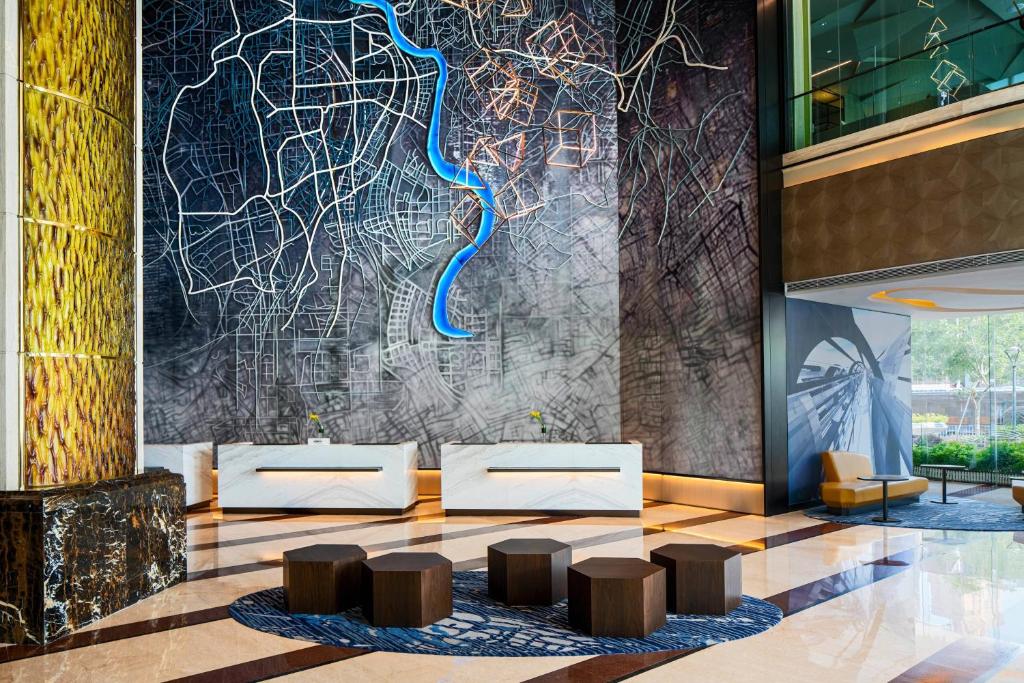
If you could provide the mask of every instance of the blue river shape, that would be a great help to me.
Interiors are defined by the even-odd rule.
[[[487,183],[467,168],[461,169],[444,158],[440,146],[440,132],[442,103],[448,78],[448,65],[440,51],[435,48],[422,48],[409,41],[399,28],[394,7],[385,0],[350,0],[355,5],[370,5],[383,11],[386,16],[388,28],[395,45],[404,52],[414,57],[431,59],[438,65],[438,75],[434,95],[434,103],[426,145],[427,156],[436,173],[443,179],[461,187],[470,188],[480,198],[482,210],[479,227],[475,239],[455,254],[442,273],[436,289],[433,305],[433,324],[440,334],[454,338],[468,338],[474,336],[471,332],[457,328],[450,323],[447,303],[450,292],[456,278],[466,264],[492,235],[495,223],[494,195]]]

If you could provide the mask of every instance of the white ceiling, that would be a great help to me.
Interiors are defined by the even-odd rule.
[[[830,287],[786,293],[790,297],[859,308],[910,315],[916,318],[942,318],[965,317],[1024,310],[1024,262],[1000,266],[917,277],[875,281],[867,283]]]

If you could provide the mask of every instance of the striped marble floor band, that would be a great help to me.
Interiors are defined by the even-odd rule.
[[[10,662],[85,647],[156,633],[173,630],[229,618],[228,605],[215,607],[142,621],[74,633],[65,638],[44,646],[12,646],[0,648],[0,662]]]
[[[730,546],[729,549],[737,551],[744,555],[769,549],[798,541],[849,528],[854,525],[832,522],[824,523],[798,529]]]
[[[307,514],[277,514],[258,516],[241,519],[223,519],[189,525],[187,530],[192,531],[226,527],[231,526],[252,523],[265,522],[286,521],[311,517],[313,513]]]
[[[220,541],[215,541],[193,544],[188,547],[189,552],[225,548],[313,535],[333,533],[392,525],[400,523],[446,517],[443,511],[441,512],[409,515],[377,520],[339,525],[320,529],[296,531]],[[274,515],[238,520],[228,520],[189,526],[189,530],[216,528],[223,525],[241,524],[254,522],[281,521],[312,518],[318,516],[313,513],[307,514],[283,515]],[[667,505],[670,503],[648,501],[650,504],[645,504],[645,509]],[[743,514],[726,512],[720,519],[731,518]],[[579,516],[573,515],[568,517],[579,520]]]
[[[258,522],[287,521],[291,520],[313,518],[322,516],[315,512],[301,513],[284,513],[260,515],[236,519],[230,518],[232,513],[227,513],[229,517],[187,526],[190,531],[216,528]],[[417,505],[441,500],[437,497],[422,497],[418,499]],[[206,514],[206,511],[200,511],[195,514],[188,515],[189,519]],[[417,515],[400,517],[402,519],[418,519]],[[443,513],[427,515],[433,517]]]
[[[501,527],[529,526],[579,520],[580,516],[552,516],[504,523],[473,529],[450,532],[365,546],[366,551],[378,551],[484,534]],[[745,513],[719,512],[712,514],[638,528],[622,530],[594,538],[594,544],[608,543],[653,533],[661,533],[743,516]],[[241,539],[239,545],[330,533],[336,533],[417,519],[400,517],[395,519],[338,526],[306,532],[294,532]],[[265,560],[259,562],[194,571],[188,574],[189,582],[262,570],[283,564],[280,560]],[[462,569],[480,568],[465,564]],[[472,564],[478,560],[463,561]]]
[[[1000,671],[1020,652],[1021,647],[1015,644],[975,637],[965,637],[950,644],[893,679],[890,683],[919,683],[923,681],[949,683],[967,683],[987,680]]]
[[[609,655],[593,657],[563,668],[529,679],[526,683],[587,683],[601,681],[619,681],[669,663],[704,649],[704,648],[683,650],[675,650],[651,653]]]
[[[626,529],[572,542],[573,548],[582,548],[665,532],[675,532],[681,529],[744,516],[743,513],[723,512],[709,515],[647,526],[636,529]],[[475,535],[490,533],[497,527],[524,525],[547,524],[578,519],[558,516],[491,526],[395,541],[363,547],[369,551],[387,550]],[[734,545],[729,548],[747,554],[847,528],[851,525],[828,522]],[[283,565],[281,560],[273,559],[256,562],[194,571],[188,574],[188,581],[197,581],[258,571]],[[486,566],[486,558],[475,558],[455,563],[455,568],[462,570],[480,569]]]
[[[788,617],[807,609],[908,570],[918,559],[916,549],[908,549],[858,566],[765,598],[782,609],[784,616]]]
[[[254,660],[172,680],[166,683],[247,683],[262,681],[353,658],[368,654],[366,650],[319,645]]]
[[[368,552],[393,549],[485,534],[508,527],[533,526],[575,520],[579,517],[543,517],[491,525],[449,532],[445,532],[363,546]],[[189,572],[187,581],[195,581],[255,571],[260,571],[270,566],[280,566],[281,560],[269,560],[252,563]],[[253,543],[284,538],[302,538],[363,528],[374,523],[367,522],[324,529],[316,529],[305,532],[290,532],[274,535],[279,538],[270,539],[266,536],[257,538]],[[396,518],[392,520],[385,520],[387,524],[412,521],[412,519]]]
[[[993,491],[1000,488],[999,486],[991,484],[982,484],[955,491],[951,491],[947,494],[950,497],[966,498]]]
[[[244,538],[193,544],[188,547],[189,552],[225,548],[316,535],[336,533],[347,531],[386,526],[435,518],[443,517],[443,513],[429,513],[420,515],[415,514],[362,522],[349,523],[314,529],[297,530]],[[316,517],[316,515],[296,515],[277,519],[290,519],[306,517]],[[277,521],[275,518],[269,521]]]
[[[254,562],[235,565],[230,565],[222,567],[215,567],[188,572],[186,581],[192,582],[213,579],[230,576],[265,570],[269,568],[282,566],[284,562],[280,559],[268,559]]]

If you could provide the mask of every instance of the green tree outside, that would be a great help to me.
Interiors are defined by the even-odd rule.
[[[915,398],[916,424],[948,422],[946,433],[915,433],[914,463],[962,464],[977,470],[1019,473],[1024,469],[1024,443],[1021,438],[1024,424],[1024,351],[1018,357],[1018,430],[1011,429],[1013,411],[1009,406],[1012,375],[1011,349],[1024,347],[1024,313],[942,319],[916,319],[912,321],[912,380],[916,388],[925,385],[948,385],[954,401],[946,401],[948,416],[935,411],[934,405],[925,406],[925,397]],[[1000,392],[996,405],[992,406],[997,387]]]

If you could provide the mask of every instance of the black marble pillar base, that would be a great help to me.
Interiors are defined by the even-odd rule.
[[[94,483],[27,491],[0,491],[0,643],[48,643],[185,579],[186,571],[186,534],[184,484],[182,476],[161,471]]]

